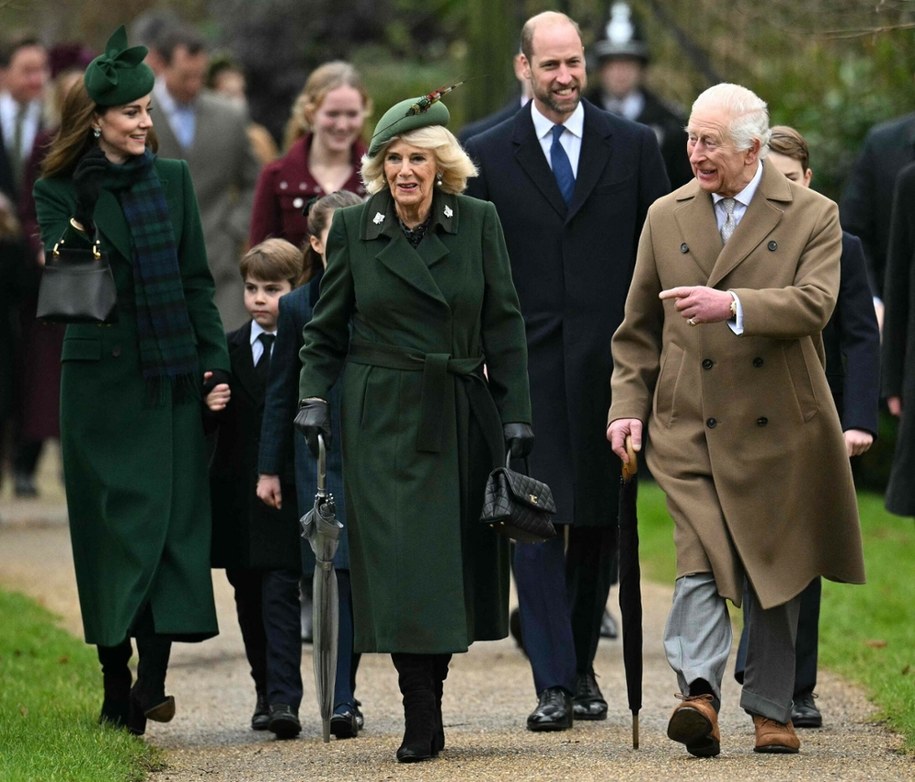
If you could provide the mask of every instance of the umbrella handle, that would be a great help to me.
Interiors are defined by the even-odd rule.
[[[625,439],[625,444],[629,461],[622,464],[622,474],[623,480],[628,482],[637,474],[638,468],[638,457],[632,446],[631,436],[627,435]]]
[[[326,490],[326,447],[323,435],[319,433],[317,438],[319,449],[317,461],[317,488],[319,492],[323,494]]]

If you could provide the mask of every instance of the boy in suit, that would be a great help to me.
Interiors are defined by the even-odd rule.
[[[231,365],[232,399],[220,415],[216,447],[210,471],[213,518],[212,567],[224,567],[235,592],[237,614],[258,698],[250,726],[255,730],[270,730],[280,739],[293,738],[302,731],[297,712],[302,698],[299,586],[301,566],[297,514],[293,503],[281,509],[267,507],[256,498],[257,461],[269,363],[276,331],[280,297],[289,292],[302,271],[303,255],[294,245],[282,239],[269,239],[250,249],[241,259],[240,270],[244,283],[244,305],[252,320],[240,328],[227,334]],[[281,479],[294,497],[294,459],[290,447]],[[220,383],[210,392],[210,396],[224,393],[229,389]]]

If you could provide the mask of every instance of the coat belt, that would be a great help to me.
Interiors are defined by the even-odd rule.
[[[422,372],[420,416],[416,445],[417,451],[435,453],[441,452],[444,421],[453,419],[453,410],[449,411],[448,379],[451,374],[461,380],[473,415],[477,418],[495,463],[502,460],[501,420],[480,369],[483,364],[483,357],[455,358],[446,353],[424,353],[396,346],[369,343],[353,340],[350,345],[347,362],[398,370]]]

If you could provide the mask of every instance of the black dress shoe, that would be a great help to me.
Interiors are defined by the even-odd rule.
[[[610,612],[605,608],[602,618],[600,629],[600,636],[604,638],[615,639],[618,637],[618,631],[616,621]]]
[[[358,734],[359,728],[356,712],[356,707],[354,703],[345,703],[335,708],[330,723],[330,732],[338,739],[356,738]]]
[[[276,735],[277,739],[290,739],[296,737],[301,731],[301,725],[298,716],[297,711],[290,706],[285,704],[274,704],[269,706],[269,714],[268,729]]]
[[[585,674],[578,674],[576,692],[573,698],[573,714],[575,720],[605,720],[607,716],[608,706],[596,681],[595,675],[592,671]]]
[[[792,712],[791,720],[795,728],[818,728],[822,727],[822,716],[814,701],[815,696],[812,692],[795,697]]]
[[[561,687],[552,687],[544,690],[540,693],[538,707],[527,717],[527,728],[532,731],[559,731],[571,728],[573,723],[573,707],[571,695]]]
[[[251,720],[251,728],[256,731],[268,730],[270,719],[270,712],[265,696],[258,694],[255,708]]]

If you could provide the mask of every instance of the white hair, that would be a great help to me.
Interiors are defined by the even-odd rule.
[[[728,130],[730,139],[738,150],[746,150],[751,148],[756,139],[760,142],[760,158],[765,157],[768,152],[768,145],[770,134],[767,104],[752,91],[740,85],[729,83],[720,83],[707,89],[698,96],[692,106],[692,113],[705,109],[717,109],[724,110],[730,119]]]

